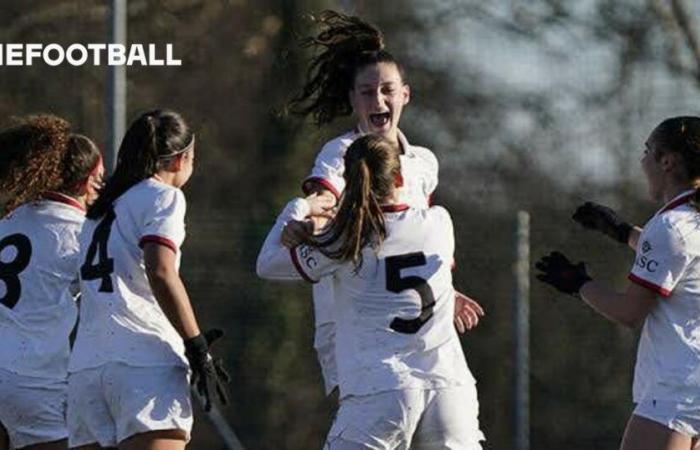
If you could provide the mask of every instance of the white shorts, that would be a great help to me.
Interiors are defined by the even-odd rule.
[[[410,448],[417,450],[481,450],[480,442],[485,438],[479,428],[478,415],[478,403],[475,385],[470,385],[436,390],[424,390],[418,389],[390,391],[366,396],[349,396],[342,399],[336,418],[328,435],[324,449],[329,450],[350,449],[354,443],[358,449],[366,448],[376,450],[406,450]]]
[[[71,373],[68,379],[68,402],[67,419],[69,434],[69,446],[74,447],[98,442],[101,447],[113,447],[131,436],[148,431],[177,429],[185,431],[189,440],[193,419],[188,380],[188,368],[174,366],[135,367],[119,363],[109,363],[99,367]]]
[[[661,424],[674,431],[690,437],[696,437],[700,436],[700,402],[677,401],[671,400],[646,400],[637,404],[633,414],[637,416],[643,417]]]
[[[65,380],[56,380],[20,375],[0,368],[0,422],[7,431],[11,448],[20,448],[35,444],[44,443],[66,439],[68,435],[65,418],[67,390],[67,384]]]

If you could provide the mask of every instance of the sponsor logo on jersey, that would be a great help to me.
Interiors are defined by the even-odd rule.
[[[299,254],[303,260],[307,268],[312,269],[316,267],[318,263],[314,255],[313,249],[305,245],[302,245],[299,250]]]
[[[652,247],[649,241],[645,240],[642,244],[642,251],[643,253],[647,253],[652,250]]]
[[[656,260],[649,258],[643,255],[641,255],[636,259],[635,264],[641,268],[651,273],[656,272],[659,264]]]

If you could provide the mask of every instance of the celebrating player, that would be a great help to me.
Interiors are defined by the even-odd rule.
[[[103,170],[101,156],[96,146],[85,136],[70,133],[68,122],[55,116],[41,115],[27,118],[17,125],[0,133],[0,191],[5,197],[4,216],[0,221],[0,311],[0,448],[6,450],[10,444],[13,449],[55,450],[67,448],[68,431],[66,425],[67,370],[69,354],[69,336],[75,324],[77,313],[74,298],[76,293],[79,262],[78,236],[85,220],[85,207],[96,197]]]
[[[652,200],[664,204],[642,229],[626,223],[609,208],[590,202],[578,208],[573,218],[586,228],[597,230],[636,249],[636,258],[629,277],[630,282],[624,293],[618,293],[601,283],[591,280],[582,262],[574,266],[562,253],[554,252],[536,265],[542,272],[537,278],[565,293],[578,294],[594,309],[611,320],[629,326],[644,323],[639,345],[634,378],[633,393],[636,407],[627,425],[621,448],[625,450],[689,450],[696,448],[700,432],[700,310],[700,182],[700,117],[674,117],[664,121],[654,129],[647,141],[641,162]]]
[[[385,50],[382,32],[361,19],[326,10],[317,18],[322,28],[319,34],[306,40],[304,46],[322,50],[311,62],[307,81],[300,94],[292,103],[292,108],[303,115],[311,115],[319,126],[330,123],[336,118],[354,113],[357,123],[354,129],[326,143],[318,155],[310,175],[303,183],[303,191],[307,194],[327,195],[336,203],[345,189],[343,156],[349,145],[363,134],[373,133],[380,135],[400,148],[401,169],[404,183],[401,193],[402,201],[412,206],[427,207],[438,182],[438,161],[430,150],[409,144],[398,127],[403,108],[410,101],[410,90],[402,67],[392,54]],[[332,315],[333,288],[329,277],[314,285],[313,290],[316,329],[314,341],[328,394],[337,385],[336,366],[334,359],[335,321]],[[479,304],[468,297],[458,293],[455,314],[455,323],[462,332],[476,325],[483,311]],[[284,242],[290,247],[310,239],[307,224],[299,223],[285,229]],[[324,219],[315,218],[317,231],[325,223]]]
[[[326,197],[313,195],[306,199],[292,200],[283,211],[266,239],[258,259],[257,269],[259,276],[272,279],[304,279],[313,283],[329,277],[334,285],[333,315],[337,325],[336,357],[341,400],[337,416],[326,442],[327,449],[409,448],[412,442],[421,449],[479,449],[482,436],[478,424],[478,404],[474,380],[467,366],[456,331],[452,324],[455,298],[451,272],[454,248],[453,228],[449,213],[442,207],[412,208],[403,203],[399,188],[404,184],[398,145],[381,136],[366,135],[355,140],[344,154],[345,191],[336,216],[325,231],[307,244],[289,250],[280,242],[284,226],[314,215],[324,215],[331,204]]]
[[[220,382],[229,380],[219,361],[214,361],[208,351],[212,341],[221,336],[220,331],[201,333],[184,286],[178,274],[180,247],[185,237],[185,197],[180,189],[192,175],[195,153],[195,135],[178,113],[164,110],[155,110],[142,115],[131,124],[120,146],[117,166],[99,198],[88,210],[88,218],[81,236],[81,320],[70,362],[68,420],[71,447],[90,448],[109,447],[148,449],[182,449],[188,441],[192,423],[192,411],[188,385],[188,366],[192,371],[193,380],[206,401],[206,409],[210,408],[209,388],[215,389],[224,403],[226,399]]]

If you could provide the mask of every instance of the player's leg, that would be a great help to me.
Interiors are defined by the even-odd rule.
[[[183,450],[187,443],[188,434],[182,430],[160,430],[136,434],[119,443],[119,450]]]
[[[71,447],[71,450],[114,450],[117,448],[115,447],[102,447],[98,444],[90,444],[86,445],[83,445],[75,447]]]
[[[621,450],[692,450],[692,438],[673,430],[662,424],[650,419],[636,415],[632,415],[627,425],[621,445]]]
[[[22,448],[17,450],[68,450],[68,439],[63,439],[55,441],[26,446]]]
[[[443,389],[426,391],[428,397],[425,409],[413,437],[414,441],[412,450],[482,450],[480,441],[484,440],[484,436],[479,427],[478,414],[479,407],[475,385],[468,385]]]

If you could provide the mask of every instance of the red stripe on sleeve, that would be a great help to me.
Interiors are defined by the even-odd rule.
[[[165,246],[169,248],[174,252],[177,253],[178,248],[173,241],[167,238],[161,236],[155,235],[146,235],[141,238],[139,242],[139,247],[143,248],[146,243],[154,243]]]
[[[303,191],[307,196],[310,192],[310,188],[309,183],[317,183],[331,192],[336,198],[336,200],[339,200],[341,195],[337,189],[329,180],[319,177],[310,177],[303,181],[302,188]]]
[[[297,251],[297,247],[293,247],[295,248],[290,249],[290,253],[292,261],[296,269],[304,280],[308,282],[314,284],[318,282],[314,280],[306,274],[301,263],[298,258]]]
[[[657,293],[663,297],[669,297],[672,293],[671,291],[660,286],[656,284],[642,278],[632,273],[630,273],[628,277],[629,280],[637,284],[653,291]]]

